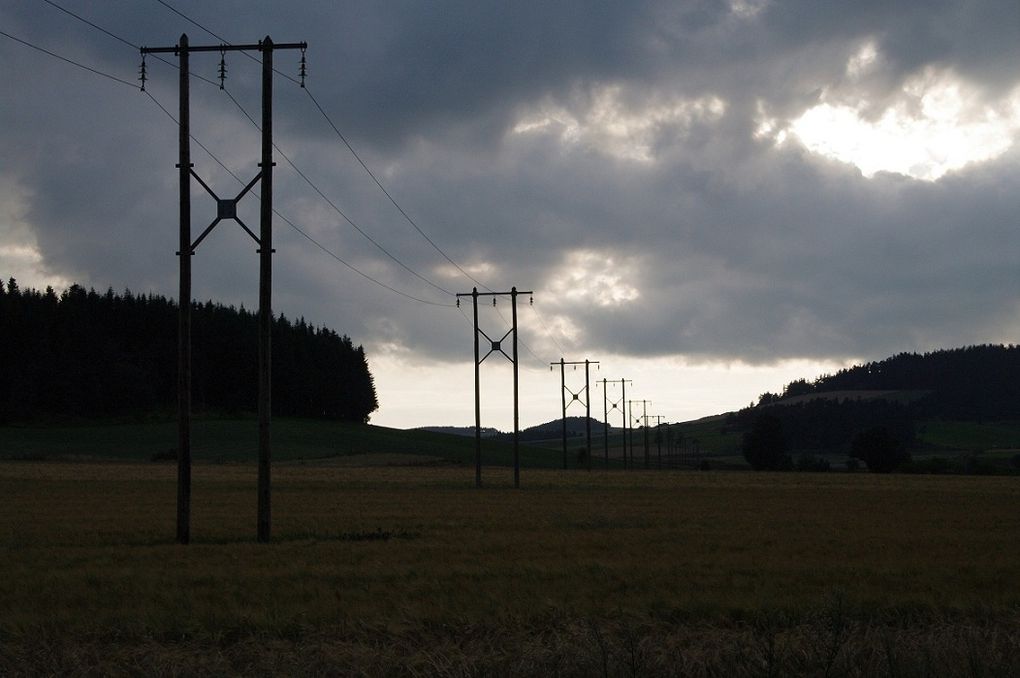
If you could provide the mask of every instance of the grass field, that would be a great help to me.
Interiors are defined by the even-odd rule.
[[[232,674],[497,675],[1016,675],[1020,670],[1020,486],[1014,478],[848,474],[644,473],[526,470],[515,492],[508,468],[485,468],[483,490],[473,488],[473,469],[459,467],[344,467],[293,462],[274,466],[273,544],[255,545],[255,469],[247,464],[197,464],[194,471],[192,545],[174,545],[175,466],[167,463],[65,463],[0,461],[0,675],[129,673],[152,675]]]
[[[475,440],[468,437],[324,420],[277,418],[273,421],[273,460],[320,462],[325,459],[372,454],[424,456],[450,463],[475,464]],[[176,458],[177,424],[173,418],[153,421],[93,423],[70,426],[0,426],[0,460],[115,460],[148,461],[155,458]],[[192,425],[192,455],[195,460],[214,462],[251,462],[257,458],[257,422],[252,418],[227,418],[206,417],[194,419]],[[552,451],[520,446],[521,464],[531,467],[558,467],[563,456]],[[512,445],[500,441],[483,440],[483,463],[507,466],[512,463]]]

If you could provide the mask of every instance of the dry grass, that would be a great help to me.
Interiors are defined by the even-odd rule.
[[[280,466],[274,469],[274,544],[255,545],[255,472],[251,467],[210,465],[194,468],[193,545],[174,545],[175,468],[171,465],[4,463],[0,465],[0,673],[322,673],[361,674],[702,675],[924,675],[925,667],[944,667],[938,674],[1016,674],[1020,625],[1019,483],[1010,478],[720,473],[523,472],[523,490],[513,491],[508,469],[485,469],[486,489],[474,489],[472,470],[448,468],[356,468]]]

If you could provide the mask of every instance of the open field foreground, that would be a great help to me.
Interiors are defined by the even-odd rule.
[[[273,472],[273,545],[255,545],[255,468],[245,465],[196,465],[194,473],[192,545],[173,544],[177,468],[173,464],[1,462],[0,478],[0,675],[63,674],[620,675],[1020,675],[1020,485],[1015,478],[849,474],[652,473],[524,471],[521,491],[512,490],[509,468],[485,468],[486,489],[473,488],[473,469],[440,467],[360,468],[277,464]]]

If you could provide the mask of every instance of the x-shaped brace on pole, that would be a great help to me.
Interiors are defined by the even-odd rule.
[[[217,203],[217,216],[212,222],[198,237],[190,247],[190,254],[194,254],[197,247],[223,219],[231,219],[236,221],[247,234],[261,247],[261,241],[237,215],[237,204],[255,185],[262,178],[262,170],[247,184],[234,199],[221,199],[194,170],[190,168],[190,173]]]
[[[588,387],[582,388],[580,392],[575,393],[565,386],[564,385],[564,390],[572,396],[572,400],[568,401],[566,406],[568,409],[575,402],[577,402],[587,406],[587,403],[580,398],[583,392],[587,398],[586,391]]]
[[[514,332],[513,328],[507,331],[500,340],[494,341],[479,327],[478,332],[487,339],[491,347],[487,354],[478,361],[479,366],[488,356],[497,351],[502,354],[512,363],[515,360],[502,349],[501,344]]]

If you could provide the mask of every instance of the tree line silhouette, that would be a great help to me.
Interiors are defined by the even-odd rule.
[[[871,470],[888,471],[910,460],[907,450],[916,442],[916,426],[927,418],[960,421],[1006,421],[1020,419],[1020,346],[980,345],[925,353],[902,353],[883,360],[846,368],[834,374],[824,375],[811,382],[801,378],[788,384],[780,394],[765,392],[756,403],[727,417],[726,429],[744,433],[743,452],[754,468],[789,468],[794,462],[790,453],[809,455],[820,453],[844,453],[864,461]]]
[[[887,390],[916,391],[919,397],[909,400],[909,409],[914,416],[939,417],[973,421],[1020,419],[1020,346],[1006,345],[978,345],[952,349],[944,349],[926,353],[901,353],[886,359],[843,369],[832,375],[824,375],[812,382],[801,379],[788,384],[781,395],[766,393],[760,397],[759,404],[780,403],[783,399],[801,395],[821,394],[834,391]]]
[[[44,419],[71,419],[174,412],[176,408],[177,370],[177,303],[160,295],[115,294],[111,288],[104,295],[75,284],[58,295],[50,286],[44,291],[20,289],[13,278],[0,287],[0,422],[26,422]],[[281,315],[273,319],[273,411],[275,415],[335,419],[365,423],[378,406],[373,379],[362,347],[329,328],[312,326],[302,318],[293,322]],[[255,411],[257,394],[257,313],[218,304],[193,302],[192,329],[193,373],[193,408],[197,413],[240,414]]]

